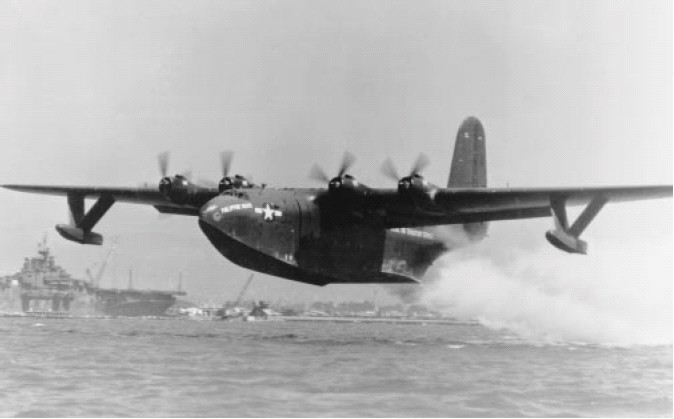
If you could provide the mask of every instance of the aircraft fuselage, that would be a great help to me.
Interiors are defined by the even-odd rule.
[[[245,268],[298,281],[319,285],[330,283],[393,283],[416,282],[439,255],[449,249],[430,232],[419,229],[386,229],[371,222],[355,223],[353,218],[346,220],[333,216],[316,202],[324,191],[311,189],[287,189],[253,188],[231,190],[210,200],[200,210],[199,225],[216,249],[229,260]],[[334,211],[340,215],[344,211]]]

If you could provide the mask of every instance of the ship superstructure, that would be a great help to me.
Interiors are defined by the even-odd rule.
[[[25,258],[23,266],[20,271],[12,275],[0,277],[0,312],[11,313],[46,313],[78,315],[129,316],[163,316],[168,308],[175,303],[177,295],[185,295],[184,291],[173,291],[122,289],[108,289],[99,287],[96,281],[88,281],[72,277],[65,269],[57,265],[45,239],[38,246],[38,253],[36,257]]]
[[[0,289],[2,289],[2,298],[0,298],[0,308],[6,311],[39,312],[69,312],[73,310],[81,314],[88,314],[89,308],[94,298],[95,289],[86,281],[74,278],[64,269],[57,265],[44,239],[38,246],[38,256],[26,258],[20,271],[12,275],[0,277]]]

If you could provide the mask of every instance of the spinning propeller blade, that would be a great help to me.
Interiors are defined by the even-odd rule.
[[[390,179],[396,182],[401,178],[394,164],[390,158],[387,158],[382,165],[380,169],[381,173]]]
[[[410,176],[421,173],[430,163],[430,161],[428,158],[425,154],[421,153],[418,157],[413,166],[410,173]]]
[[[382,165],[380,169],[381,173],[392,180],[398,182],[401,178],[398,171],[390,158],[387,158]],[[422,153],[417,158],[412,167],[408,176],[418,175],[430,164],[430,160],[426,155]]]
[[[222,151],[220,154],[221,169],[222,177],[227,177],[230,169],[231,164],[233,157],[233,152],[231,151]]]
[[[317,164],[314,164],[311,169],[309,174],[309,178],[313,180],[324,183],[329,183],[331,180],[330,176]],[[356,160],[356,158],[351,152],[345,152],[340,165],[337,176],[341,178],[350,168]]]
[[[328,183],[330,180],[329,176],[326,173],[318,164],[314,164],[311,169],[309,174],[309,178],[316,181],[324,183]]]
[[[158,160],[159,167],[160,173],[162,177],[166,177],[168,172],[168,168],[170,156],[170,154],[168,151],[164,151],[157,156]]]
[[[347,171],[355,162],[356,158],[353,154],[347,151],[344,154],[338,173],[338,177],[342,177]]]

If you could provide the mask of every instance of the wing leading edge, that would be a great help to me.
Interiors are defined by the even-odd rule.
[[[551,202],[563,202],[568,205],[581,205],[588,204],[597,197],[602,197],[609,202],[622,202],[672,197],[672,185],[659,185],[657,186],[626,186],[575,188],[531,188],[509,189],[476,188],[464,189],[439,189],[435,195],[433,202],[444,210],[447,215],[462,214],[475,216],[474,221],[487,221],[500,220],[504,218],[492,218],[490,214],[496,214],[506,211],[527,211],[543,209],[549,212],[552,207]]]
[[[76,195],[88,198],[99,198],[104,195],[108,195],[114,197],[116,201],[152,205],[173,205],[170,201],[158,191],[156,187],[112,187],[78,186],[60,186],[56,185],[52,186],[42,185],[2,185],[2,187],[12,190],[24,192],[34,193],[59,196]]]
[[[381,209],[385,210],[384,223],[389,228],[432,226],[450,224],[462,224],[552,216],[556,227],[546,233],[547,240],[556,247],[567,252],[586,254],[587,244],[578,238],[605,204],[611,202],[622,202],[672,197],[672,185],[658,185],[656,186],[629,186],[570,188],[529,188],[507,189],[483,188],[450,188],[433,190],[425,203],[402,201],[394,191],[382,191],[373,193]],[[584,209],[575,221],[571,223],[565,210],[569,206],[585,205]]]
[[[672,185],[659,185],[655,186],[626,186],[571,188],[439,188],[429,193],[427,199],[415,201],[401,197],[396,189],[373,189],[362,205],[374,213],[383,213],[383,222],[387,228],[415,227],[521,219],[550,216],[553,205],[563,204],[572,206],[589,204],[593,199],[603,198],[608,202],[622,202],[672,197]]]
[[[2,185],[2,187],[17,191],[60,196],[66,196],[70,213],[70,224],[58,224],[55,229],[65,238],[78,243],[100,245],[103,241],[103,237],[92,230],[115,202],[121,202],[151,205],[155,207],[159,212],[186,215],[198,215],[199,206],[192,203],[181,205],[174,203],[155,188],[149,187],[104,187],[70,186],[22,185]],[[207,199],[211,196],[217,195],[217,191],[204,190],[199,193],[205,195],[199,199]],[[84,200],[88,198],[97,199],[89,210],[85,210]]]
[[[27,185],[13,185],[0,185],[4,188],[17,191],[42,194],[47,195],[77,197],[93,199],[99,199],[104,196],[113,198],[115,202],[119,202],[141,204],[154,206],[158,211],[162,212],[189,215],[198,215],[198,206],[191,204],[178,205],[158,191],[156,187],[147,186],[137,187],[109,187],[87,186]],[[210,191],[209,195],[213,196],[217,195],[217,190]]]

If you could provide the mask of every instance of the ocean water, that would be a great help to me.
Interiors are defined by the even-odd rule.
[[[672,416],[672,346],[614,346],[526,341],[506,331],[491,330],[480,325],[409,325],[356,323],[266,322],[255,323],[148,319],[56,319],[0,318],[0,416],[297,416],[306,417],[345,416],[388,417],[447,416]]]

